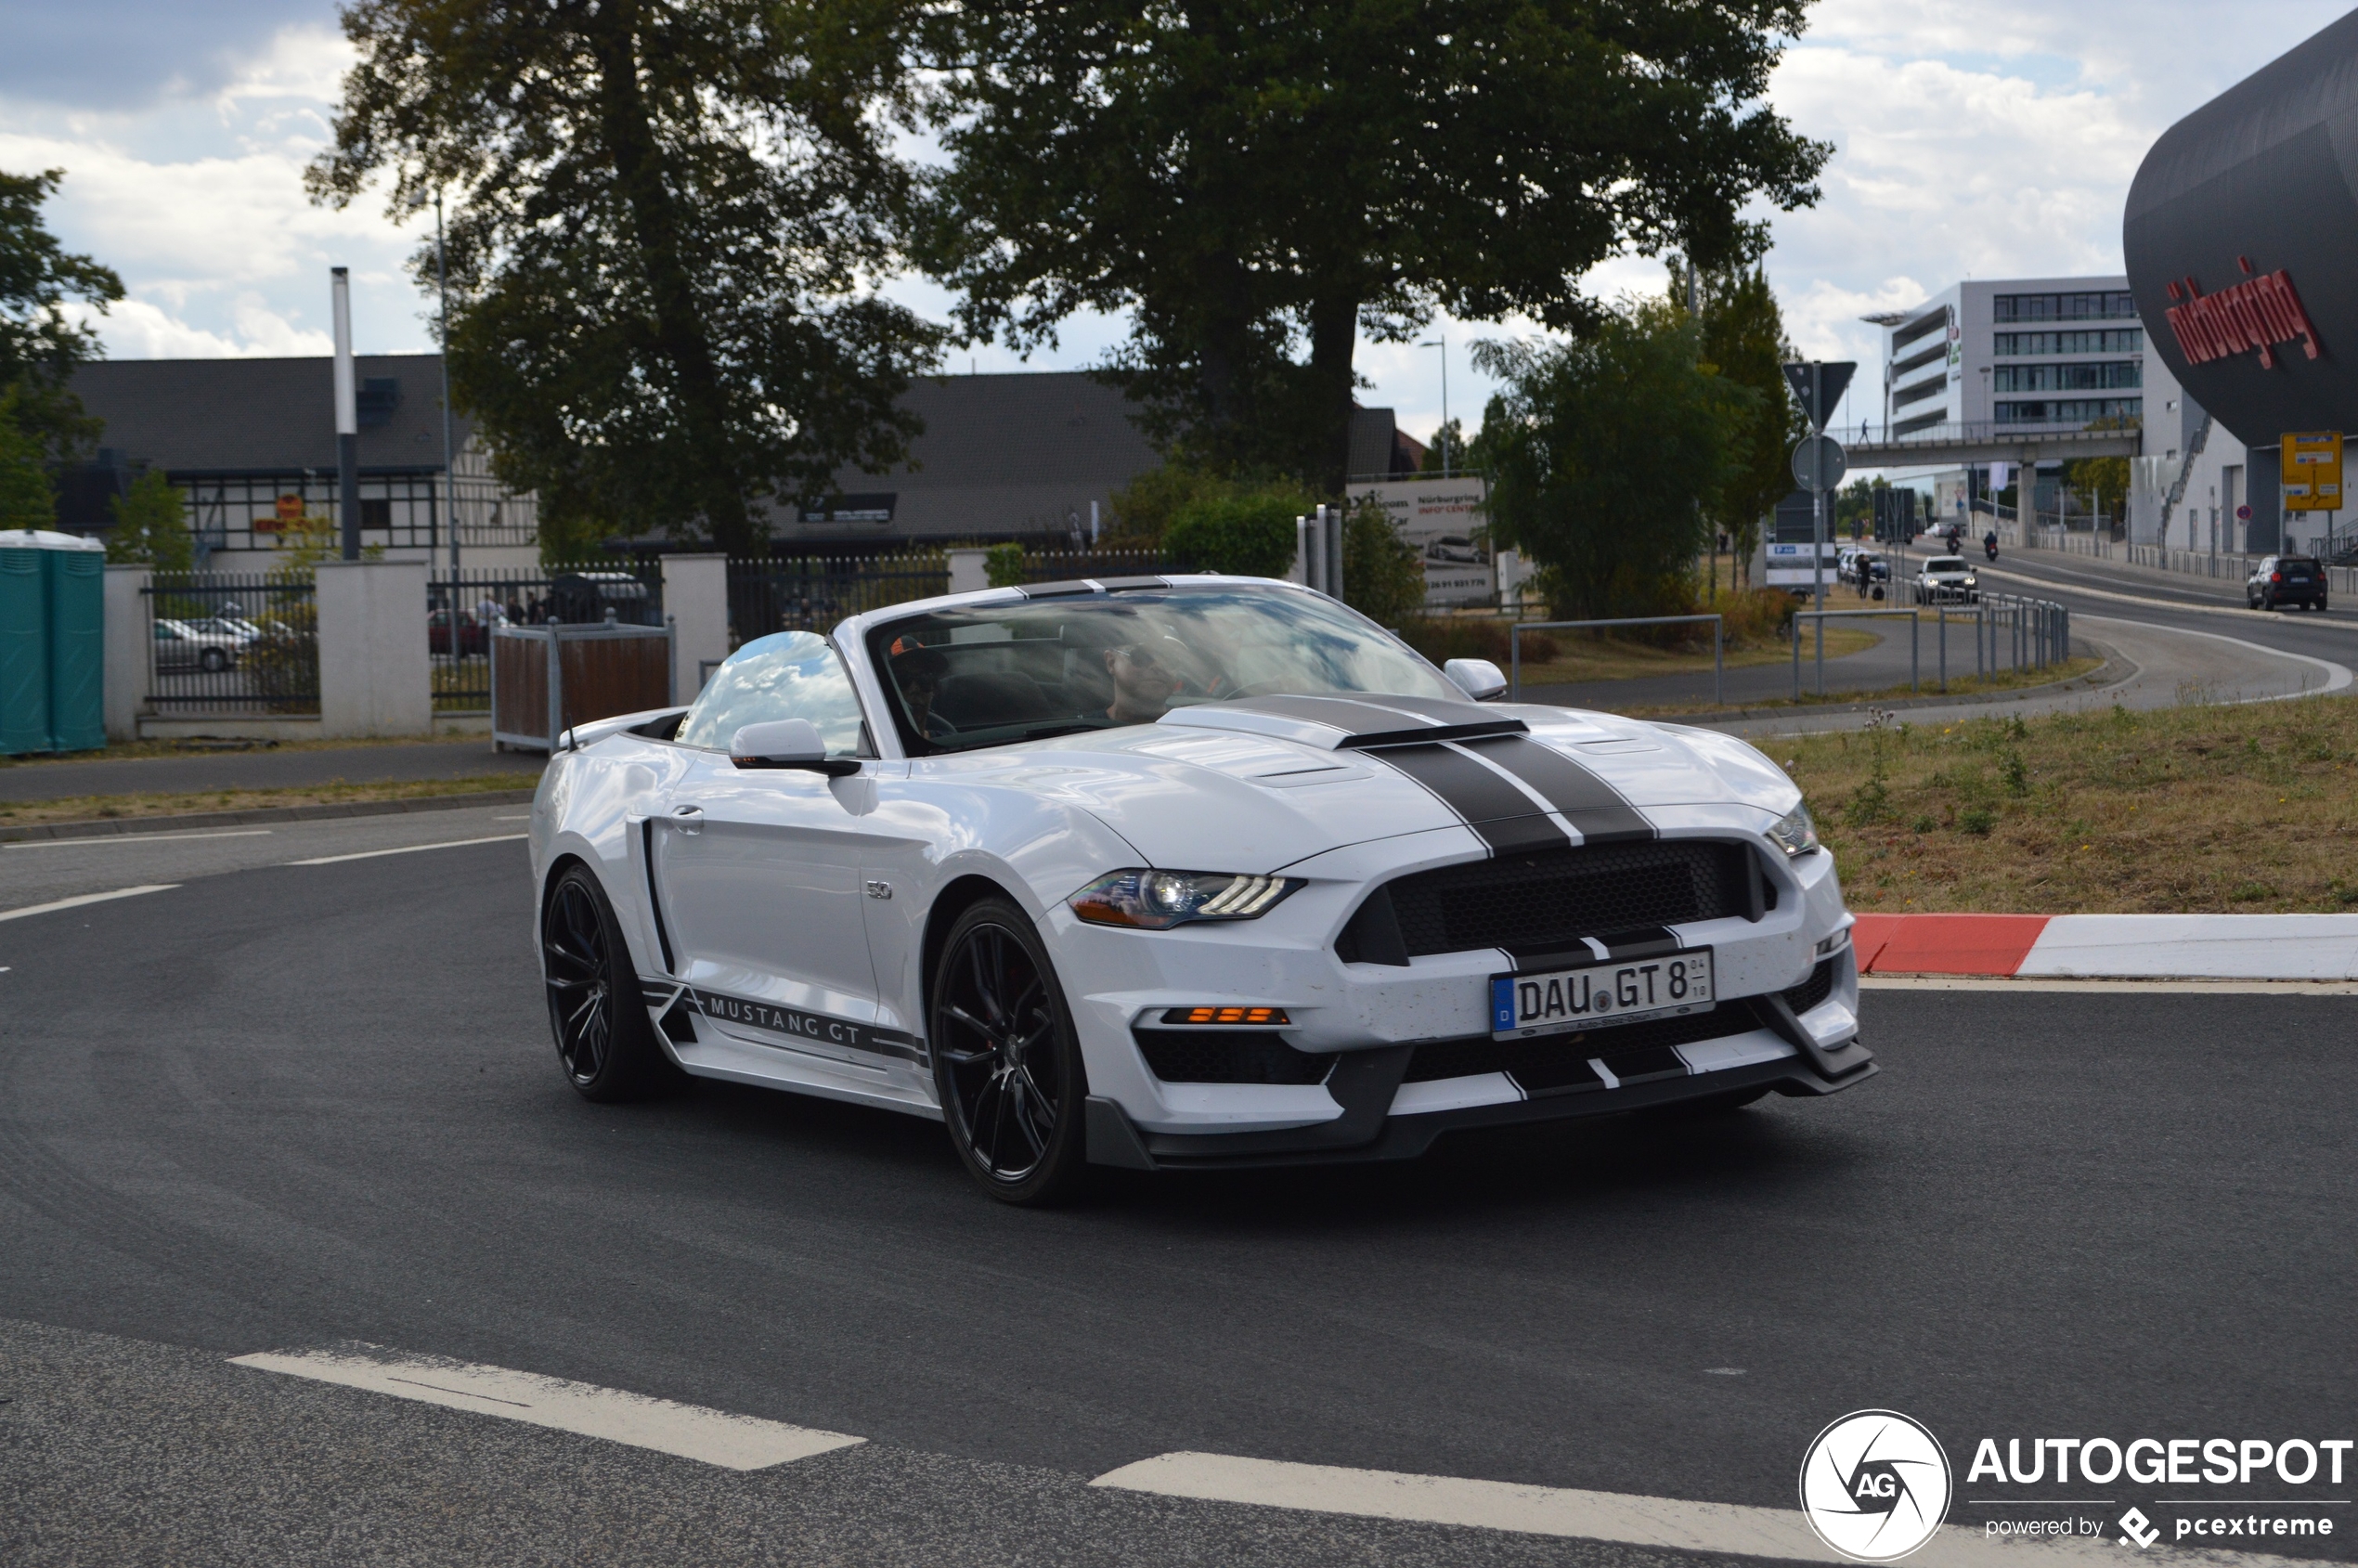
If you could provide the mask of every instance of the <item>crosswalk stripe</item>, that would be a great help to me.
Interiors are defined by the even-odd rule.
[[[863,1443],[862,1438],[695,1406],[621,1391],[492,1367],[359,1346],[343,1349],[256,1354],[232,1358],[233,1364],[611,1441],[740,1471],[759,1470]]]

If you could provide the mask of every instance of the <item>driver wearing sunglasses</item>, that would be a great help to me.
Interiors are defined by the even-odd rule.
[[[1172,672],[1158,660],[1152,650],[1141,642],[1108,648],[1103,657],[1115,687],[1115,697],[1108,711],[1108,717],[1120,724],[1154,722],[1166,711],[1178,681]]]

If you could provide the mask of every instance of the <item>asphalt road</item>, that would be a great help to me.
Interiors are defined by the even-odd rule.
[[[2358,1114],[2357,997],[1875,991],[1866,1018],[1885,1075],[1831,1101],[1777,1101],[1708,1123],[1628,1122],[1460,1141],[1398,1169],[1108,1179],[1094,1202],[1057,1213],[1007,1211],[973,1191],[933,1123],[758,1090],[706,1083],[645,1107],[590,1107],[562,1082],[533,974],[523,845],[499,842],[304,866],[267,839],[239,840],[237,869],[192,870],[186,842],[115,849],[114,887],[182,880],[174,889],[0,922],[0,1561],[58,1562],[1655,1562],[1665,1554],[1586,1542],[1105,1493],[1085,1478],[1176,1449],[1788,1509],[1803,1446],[1831,1419],[1868,1406],[1906,1410],[1944,1438],[1966,1498],[2047,1495],[1962,1478],[1981,1436],[2348,1436],[2358,1376],[2358,1188],[2348,1130]],[[865,1445],[745,1475],[580,1437],[227,1366],[226,1356],[350,1341],[481,1362],[868,1438]],[[2163,1519],[2171,1491],[2122,1484],[2101,1495]],[[2358,1520],[2340,1535],[2277,1550],[2348,1559]]]

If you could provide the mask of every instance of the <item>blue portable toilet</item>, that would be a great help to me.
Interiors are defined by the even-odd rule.
[[[105,745],[103,702],[103,547],[98,541],[48,530],[0,530],[0,754],[93,749]]]

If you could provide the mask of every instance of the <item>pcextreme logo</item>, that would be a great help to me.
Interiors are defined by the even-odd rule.
[[[1952,1497],[1952,1474],[1943,1448],[1928,1430],[1911,1418],[1894,1411],[1872,1409],[1848,1414],[1821,1430],[1804,1456],[1799,1485],[1801,1505],[1811,1528],[1832,1550],[1857,1562],[1881,1563],[1902,1559],[1927,1542],[1945,1521]]]

